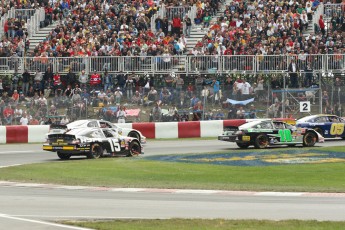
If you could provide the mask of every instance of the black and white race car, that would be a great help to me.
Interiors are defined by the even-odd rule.
[[[281,121],[277,121],[269,119],[265,120],[259,120],[250,122],[242,125],[237,128],[234,128],[230,130],[224,130],[222,135],[218,136],[218,140],[231,142],[235,142],[240,148],[247,148],[252,145],[257,148],[265,148],[269,146],[278,145],[285,145],[290,146],[301,145],[306,147],[310,147],[314,146],[318,142],[324,142],[324,139],[319,133],[312,129],[304,128],[296,128],[296,127]]]
[[[64,133],[58,134],[49,134],[46,142],[43,146],[43,150],[57,152],[58,157],[64,160],[68,159],[72,156],[87,156],[87,158],[93,159],[105,156],[133,156],[143,154],[143,148],[139,140],[135,138],[119,135],[115,129],[109,128],[80,128],[78,129],[73,129]]]
[[[142,135],[142,134],[139,130],[127,128],[122,128],[112,123],[105,120],[87,119],[83,120],[77,120],[70,123],[66,125],[58,125],[54,124],[50,125],[50,129],[48,135],[51,134],[62,134],[66,132],[67,131],[78,128],[94,128],[92,127],[101,128],[111,128],[117,130],[118,134],[121,135],[131,137],[138,139],[140,143],[145,144],[146,142],[146,137]]]

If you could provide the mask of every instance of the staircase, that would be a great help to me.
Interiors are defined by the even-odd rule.
[[[197,25],[193,23],[190,36],[191,37],[187,38],[187,50],[192,50],[195,46],[197,44],[198,40],[201,40],[208,31],[208,28],[202,29],[203,27],[203,23]],[[216,15],[212,17],[211,21],[210,25],[211,24],[217,21],[219,17],[223,16],[223,14],[225,10],[225,6],[230,5],[230,2],[233,0],[225,0],[220,9],[216,14]]]
[[[35,47],[46,38],[46,37],[56,26],[60,24],[60,21],[53,21],[53,24],[50,24],[49,26],[42,28],[40,28],[38,32],[31,37],[29,39],[30,43],[29,48],[29,52],[34,50]]]

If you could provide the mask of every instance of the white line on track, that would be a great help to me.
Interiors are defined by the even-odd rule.
[[[38,151],[26,150],[17,150],[15,151],[0,151],[0,154],[4,154],[15,153],[31,153],[36,152]]]
[[[14,165],[10,165],[0,166],[0,168],[6,168],[10,167],[19,166],[23,164],[12,164]]]
[[[71,226],[60,224],[54,223],[43,221],[34,220],[25,218],[18,217],[12,216],[5,214],[0,214],[0,218],[12,219],[15,220],[27,222],[39,224],[51,226],[64,228],[65,229],[82,230],[89,230],[89,228],[84,228]]]

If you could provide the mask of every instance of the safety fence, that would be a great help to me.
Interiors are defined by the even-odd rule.
[[[36,72],[38,68],[41,72],[46,70],[49,65],[54,72],[67,73],[70,69],[74,72],[79,72],[85,70],[87,74],[95,71],[100,72],[106,70],[111,73],[124,72],[132,72],[150,74],[161,74],[174,72],[177,73],[195,73],[206,74],[230,72],[264,73],[279,73],[287,71],[292,59],[296,61],[298,69],[303,72],[308,62],[313,71],[320,72],[325,72],[329,71],[338,72],[343,72],[345,67],[345,54],[331,54],[287,56],[285,55],[244,55],[222,56],[218,55],[202,56],[172,56],[168,54],[161,56],[112,56],[90,57],[18,57],[0,58],[0,74],[6,74],[17,69],[19,73],[26,69],[30,72]]]
[[[322,12],[326,20],[328,20],[332,18],[333,16],[337,17],[342,16],[345,10],[345,3],[335,4],[327,3],[323,5],[323,12]]]

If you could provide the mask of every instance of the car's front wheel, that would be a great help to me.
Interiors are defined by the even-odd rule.
[[[245,149],[249,147],[251,145],[248,143],[236,143],[239,148]]]
[[[128,153],[127,156],[133,156],[141,154],[141,147],[140,143],[136,140],[133,140],[129,145]]]
[[[64,153],[58,152],[57,153],[58,157],[62,160],[66,160],[70,159],[71,155],[71,154]]]
[[[257,149],[258,148],[262,149],[267,147],[269,143],[269,139],[268,139],[267,135],[263,134],[260,134],[255,138],[254,145]]]
[[[304,135],[303,140],[303,146],[307,147],[311,147],[314,146],[317,140],[317,135],[313,132],[308,132]]]
[[[87,158],[92,159],[97,159],[101,157],[103,153],[103,149],[101,145],[97,143],[96,143],[91,146],[91,150],[89,154],[88,152]]]

